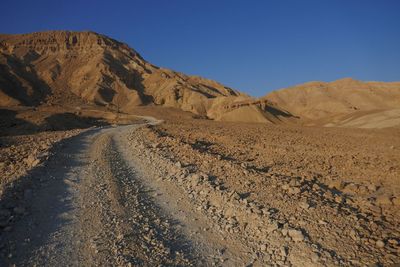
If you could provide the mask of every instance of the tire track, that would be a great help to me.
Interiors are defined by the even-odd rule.
[[[84,207],[82,223],[85,227],[86,239],[90,241],[86,247],[86,251],[90,257],[87,262],[95,262],[100,265],[127,266],[133,265],[148,266],[191,266],[200,256],[194,256],[194,251],[190,244],[174,227],[175,222],[163,214],[152,200],[147,189],[135,178],[137,174],[134,169],[130,168],[122,158],[114,143],[112,133],[100,135],[92,146],[91,157],[93,162],[89,171],[89,180],[83,185],[82,192],[84,197],[81,203],[93,203]],[[97,229],[105,230],[99,233]]]

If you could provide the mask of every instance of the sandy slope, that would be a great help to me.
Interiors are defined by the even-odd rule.
[[[277,104],[278,106],[287,110],[293,114],[304,119],[315,120],[331,117],[337,115],[345,115],[359,111],[363,112],[368,111],[397,109],[400,105],[400,82],[364,82],[348,78],[330,82],[311,82],[284,89],[274,91],[265,96],[264,98]]]
[[[377,110],[360,112],[356,112],[344,115],[332,117],[324,121],[330,121],[322,126],[329,127],[336,127],[359,128],[379,129],[395,127],[400,127],[400,109],[391,109],[387,110]]]

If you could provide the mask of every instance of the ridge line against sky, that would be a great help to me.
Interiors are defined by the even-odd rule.
[[[127,44],[137,51],[147,60],[156,65],[189,74],[209,78],[254,96],[261,96],[275,89],[283,88],[310,81],[330,81],[347,77],[362,80],[387,81],[400,81],[400,1],[393,0],[374,1],[370,0],[326,1],[309,0],[301,1],[287,0],[255,1],[186,1],[182,0],[158,1],[75,1],[77,0],[55,2],[47,0],[17,2],[7,0],[2,3],[2,15],[0,19],[0,33],[24,33],[48,30],[89,30],[104,34]]]

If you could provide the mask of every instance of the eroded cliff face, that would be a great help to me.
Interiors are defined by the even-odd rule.
[[[138,105],[155,104],[179,108],[206,116],[214,98],[222,97],[239,96],[243,94],[214,81],[198,77],[188,76],[171,70],[159,68],[145,61],[136,51],[125,44],[100,34],[89,32],[52,31],[18,35],[0,35],[0,105],[4,106],[13,105],[38,105],[42,103],[61,103],[83,101],[95,103],[101,105],[110,105],[126,110]]]

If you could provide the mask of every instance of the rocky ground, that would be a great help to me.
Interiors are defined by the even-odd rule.
[[[169,159],[183,170],[177,170],[176,181],[186,187],[205,214],[212,218],[221,230],[244,238],[243,243],[252,248],[256,258],[262,262],[273,262],[279,265],[354,265],[363,266],[374,263],[388,265],[399,262],[400,242],[399,224],[400,146],[398,131],[387,131],[281,127],[256,124],[224,124],[201,120],[171,120],[161,125],[142,130],[142,139],[155,153]],[[187,172],[202,173],[198,181],[193,181]]]
[[[1,265],[54,265],[60,262],[73,266],[91,265],[134,266],[336,266],[364,266],[373,264],[387,266],[400,262],[399,192],[400,180],[400,141],[397,130],[357,130],[287,127],[256,124],[218,123],[206,120],[197,120],[181,114],[170,118],[158,125],[141,125],[95,128],[83,132],[54,146],[47,161],[38,156],[30,171],[17,180],[31,182],[18,182],[18,190],[10,187],[4,191],[1,200]],[[4,159],[11,159],[14,153],[5,154],[3,150]]]
[[[22,177],[26,175],[30,170],[44,162],[51,156],[53,146],[62,140],[79,134],[83,130],[72,130],[68,131],[44,132],[41,133],[26,135],[6,136],[0,137],[0,168],[1,178],[0,180],[1,190],[3,190],[14,182],[16,182]]]

